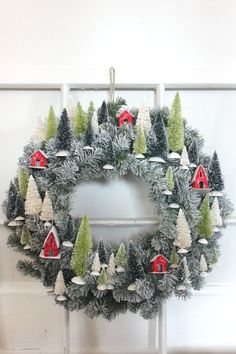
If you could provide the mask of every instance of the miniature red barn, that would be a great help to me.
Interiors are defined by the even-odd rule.
[[[59,240],[56,229],[54,226],[52,226],[44,242],[42,251],[41,252],[40,256],[43,258],[60,258],[59,251],[59,244],[60,246]]]
[[[192,182],[192,187],[196,189],[207,189],[208,187],[208,178],[204,168],[202,165],[199,165],[195,171]]]
[[[31,168],[37,168],[42,169],[47,167],[48,158],[47,157],[45,153],[41,150],[36,150],[31,156]]]
[[[164,273],[168,271],[168,260],[162,255],[157,255],[150,261],[151,263],[151,269],[152,273]]]
[[[118,122],[118,126],[122,126],[123,124],[127,123],[132,125],[133,119],[133,117],[131,113],[126,110],[124,111],[119,115]]]

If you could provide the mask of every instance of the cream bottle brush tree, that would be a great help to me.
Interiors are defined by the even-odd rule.
[[[40,213],[42,209],[42,202],[36,183],[32,175],[29,178],[28,186],[26,195],[25,206],[25,214],[28,215],[36,215]]]
[[[192,242],[190,230],[188,223],[182,210],[183,209],[180,209],[178,215],[176,225],[176,238],[174,242],[174,245],[179,247],[178,253],[186,253],[188,252],[188,248],[191,246]]]

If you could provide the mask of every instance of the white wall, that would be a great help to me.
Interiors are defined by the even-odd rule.
[[[23,0],[1,0],[0,41],[1,45],[0,68],[0,80],[5,81],[80,82],[107,82],[107,69],[113,64],[117,70],[117,81],[125,82],[236,82],[235,59],[236,55],[235,28],[235,18],[236,4],[234,0],[124,0],[102,0],[98,1],[88,0],[43,0],[39,1]]]
[[[42,0],[38,3],[27,0],[0,1],[0,83],[81,82],[108,82],[108,69],[112,64],[117,70],[117,82],[127,83],[160,82],[192,82],[213,83],[236,82],[236,46],[234,36],[236,28],[235,16],[236,2],[229,0],[164,1],[154,0],[119,1],[109,0],[94,1],[90,0]],[[8,353],[17,352],[37,353],[60,352],[62,347],[62,329],[63,313],[46,294],[41,285],[23,277],[15,270],[16,255],[5,246],[7,231],[0,228],[0,352]],[[236,315],[235,302],[235,284],[234,233],[235,225],[230,225],[222,242],[222,256],[218,267],[208,280],[210,284],[205,291],[196,294],[190,302],[184,303],[173,300],[169,303],[168,318],[168,343],[171,348],[213,348],[236,349],[233,321]],[[46,116],[49,104],[53,104],[59,114],[60,94],[54,91],[1,91],[0,96],[1,127],[0,136],[0,149],[3,153],[2,160],[0,198],[1,203],[9,180],[15,174],[17,158],[23,146],[32,133],[37,115]],[[235,186],[229,187],[233,183],[235,172],[233,161],[235,146],[233,135],[235,124],[234,92],[212,93],[182,92],[184,113],[194,126],[201,130],[208,141],[207,150],[217,149],[222,159],[228,192],[232,192],[232,199],[236,201]],[[122,316],[110,324],[103,320],[89,320],[81,312],[71,314],[71,344],[73,353],[93,351],[97,353],[101,352],[142,351],[147,345],[147,335],[148,323],[137,316],[131,315]],[[167,92],[165,101],[169,103],[173,92]]]

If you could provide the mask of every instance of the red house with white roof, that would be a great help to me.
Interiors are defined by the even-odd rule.
[[[119,115],[118,120],[118,126],[121,126],[126,123],[127,124],[128,124],[132,125],[133,119],[133,115],[129,112],[126,110],[124,111]]]
[[[168,272],[168,261],[163,255],[159,254],[160,255],[157,255],[150,261],[151,265],[151,272],[154,273],[164,273]]]
[[[47,167],[48,159],[45,153],[41,150],[36,150],[31,156],[31,163],[30,167],[33,168],[39,169],[43,169]]]
[[[40,257],[45,258],[54,258],[58,259],[60,258],[59,249],[60,244],[56,229],[54,226],[52,226],[44,242],[42,252],[41,250]]]
[[[201,165],[199,165],[196,169],[193,178],[192,183],[192,187],[196,189],[207,189],[209,187],[208,182],[208,178],[205,170],[203,166]]]

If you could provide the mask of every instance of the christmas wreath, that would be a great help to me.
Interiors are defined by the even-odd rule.
[[[219,255],[219,240],[226,225],[226,221],[232,210],[231,204],[223,193],[224,184],[216,151],[211,158],[202,152],[203,140],[197,131],[192,129],[182,117],[180,99],[177,92],[170,111],[166,108],[157,108],[150,110],[145,103],[139,109],[128,109],[125,100],[120,98],[113,102],[104,102],[96,112],[92,101],[86,113],[79,102],[70,118],[64,108],[58,123],[52,106],[45,125],[40,121],[31,142],[25,146],[23,155],[19,160],[19,172],[17,177],[11,181],[7,199],[4,204],[7,224],[11,230],[8,240],[8,245],[28,257],[18,261],[17,267],[25,275],[40,279],[46,287],[50,288],[56,302],[72,310],[83,309],[89,317],[102,316],[109,320],[129,310],[147,319],[155,317],[162,302],[174,295],[181,298],[189,297],[193,288],[199,290],[204,285],[205,277],[212,269],[217,262]],[[130,173],[145,180],[149,187],[151,200],[160,225],[152,232],[139,236],[127,244],[123,243],[119,245],[105,244],[102,239],[94,246],[88,216],[84,215],[81,219],[70,216],[70,198],[76,186],[82,181],[92,179],[104,179],[108,180],[120,177]]]

